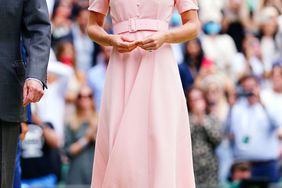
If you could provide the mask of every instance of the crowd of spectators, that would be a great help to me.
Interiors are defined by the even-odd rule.
[[[282,0],[198,0],[200,9],[199,14],[202,25],[202,31],[197,39],[181,44],[173,44],[172,46],[178,65],[183,88],[186,96],[189,112],[196,184],[201,185],[224,185],[235,188],[239,182],[250,183],[279,183],[281,179],[282,137]],[[37,104],[31,106],[32,120],[29,124],[29,130],[21,144],[22,182],[22,187],[29,187],[33,185],[56,185],[61,182],[70,185],[89,185],[91,181],[92,166],[94,154],[98,117],[106,72],[112,48],[99,46],[89,39],[87,34],[88,12],[88,0],[47,0],[52,26],[52,46],[48,71],[48,87],[42,100]],[[178,27],[181,23],[180,16],[175,12],[170,23],[171,27]],[[107,17],[104,27],[107,32],[112,33],[111,17]]]

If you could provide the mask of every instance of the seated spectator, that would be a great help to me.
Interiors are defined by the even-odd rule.
[[[235,162],[231,167],[230,174],[230,178],[231,182],[239,182],[245,179],[247,179],[251,178],[251,165],[249,163],[245,162]]]
[[[179,70],[183,88],[185,92],[186,91],[193,85],[195,79],[201,70],[201,69],[208,68],[212,65],[212,62],[205,57],[202,47],[200,39],[196,39],[186,43],[185,53],[184,57],[184,61],[180,64],[179,65]]]
[[[234,41],[229,35],[225,34],[221,34],[221,28],[222,30],[221,22],[210,19],[210,20],[204,23],[203,26],[203,30],[205,34],[202,37],[202,43],[203,49],[206,55],[206,57],[214,62],[218,70],[222,72],[227,75],[229,75],[230,74],[231,62],[237,52],[236,46]]]
[[[237,80],[244,75],[251,74],[252,74],[260,78],[263,78],[265,71],[265,67],[263,61],[261,61],[261,53],[259,40],[252,34],[246,34],[242,44],[242,49],[243,49],[241,53],[237,53],[233,60],[232,61],[232,65],[231,69],[233,81]]]
[[[240,185],[242,181],[247,180],[251,178],[251,165],[249,163],[245,162],[237,162],[233,163],[230,170],[230,174],[228,184],[227,183],[226,187],[231,188],[240,188]]]
[[[281,14],[282,14],[282,1],[278,0],[260,0],[259,6],[259,10],[262,11],[265,7],[270,6],[275,7],[273,8],[277,9],[278,13]]]
[[[279,125],[268,115],[269,113],[260,101],[260,90],[257,78],[253,76],[246,76],[241,78],[239,83],[242,88],[241,99],[240,97],[231,109],[229,117],[229,128],[228,128],[232,145],[233,154],[236,161],[246,161],[251,163],[252,167],[252,178],[259,178],[264,179],[270,182],[278,182],[280,177],[279,162],[278,164],[279,154],[279,142],[277,132],[278,134]]]
[[[102,52],[99,54],[98,59],[98,63],[88,71],[87,76],[87,81],[93,93],[95,93],[94,100],[98,112],[100,109],[101,102],[102,98],[102,94],[105,82],[106,76],[106,71],[109,61],[110,56],[112,51],[112,47],[106,46],[104,46],[100,48],[102,48]]]
[[[227,115],[229,106],[228,108],[228,105],[227,100],[225,96],[225,93],[226,91],[220,80],[215,77],[210,76],[203,80],[201,87],[205,94],[205,97],[207,101],[207,112],[212,115],[219,119],[222,124],[225,122]]]
[[[272,65],[279,57],[279,49],[277,46],[275,39],[276,39],[276,35],[278,32],[278,18],[277,20],[278,15],[278,11],[273,7],[267,7],[263,9],[262,9],[260,17],[260,26],[261,40],[261,44],[262,58],[264,65],[266,71],[269,72],[271,71]]]
[[[70,43],[73,39],[71,28],[72,24],[71,16],[72,10],[72,6],[71,1],[65,0],[58,0],[60,1],[55,1],[55,3],[53,9],[53,14],[51,19],[52,23],[52,46],[55,47],[59,41],[70,41]]]
[[[79,91],[82,85],[86,84],[86,80],[85,75],[82,71],[78,69],[76,62],[76,52],[74,47],[72,43],[70,42],[59,42],[57,46],[56,52],[56,56],[57,58],[62,64],[67,65],[72,69],[73,73],[69,79],[68,83],[65,85],[66,89],[65,100],[66,100],[65,115],[65,122],[69,121],[70,116],[74,113],[75,109],[74,108],[74,103],[78,94]]]
[[[241,46],[245,33],[245,32],[243,24],[241,20],[242,19],[243,5],[243,0],[227,0],[226,6],[224,7],[223,12],[222,28],[222,32],[227,34],[231,36],[233,39],[239,52],[242,52],[242,44]]]
[[[225,3],[226,0],[215,0],[217,1],[211,0],[198,0],[200,9],[199,10],[199,15],[200,19],[204,22],[209,21],[207,20],[212,19],[219,22],[222,18],[222,14],[221,12],[224,7]]]
[[[220,123],[217,119],[210,115],[206,115],[206,102],[204,96],[204,92],[196,88],[192,88],[188,90],[187,97],[190,118],[190,122],[192,142],[192,152],[194,160],[194,170],[196,182],[199,185],[218,185],[218,162],[215,154],[215,150],[221,141],[222,135]]]
[[[60,157],[58,152],[59,144],[59,138],[53,127],[52,123],[41,123],[37,122],[37,118],[33,117],[33,124],[29,124],[29,130],[26,135],[25,139],[22,143],[21,152],[22,182],[22,188],[35,188],[47,186],[54,186],[58,183],[60,176],[58,170],[60,171]]]
[[[65,153],[69,159],[70,167],[67,176],[66,180],[66,184],[71,185],[90,185],[91,181],[92,173],[92,168],[94,153],[95,142],[97,129],[97,115],[93,101],[93,95],[90,88],[83,86],[80,91],[75,102],[76,109],[76,113],[72,117],[72,119],[66,128],[65,140],[65,144],[64,149]]]
[[[278,62],[275,64],[274,65],[271,72],[271,88],[268,88],[262,91],[261,96],[262,103],[266,106],[265,107],[267,110],[272,119],[274,119],[281,127],[282,125],[282,118],[281,114],[282,110],[282,60],[279,61],[281,61],[280,63]]]
[[[54,127],[54,129],[58,135],[60,144],[62,147],[64,140],[64,127],[65,103],[65,99],[67,90],[67,86],[70,79],[73,74],[73,72],[71,68],[59,62],[50,62],[48,68],[48,76],[47,78],[48,88],[45,92],[44,96],[42,97],[41,101],[34,105],[34,108],[41,122],[50,122]]]
[[[81,71],[85,73],[90,69],[93,63],[94,44],[92,40],[88,37],[87,31],[87,27],[89,12],[86,8],[82,8],[78,7],[76,18],[74,23],[72,26],[73,39],[74,47],[76,51],[76,60],[77,68]]]

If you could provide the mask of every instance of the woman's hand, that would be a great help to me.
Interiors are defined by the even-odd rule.
[[[155,50],[157,50],[159,48],[165,43],[166,39],[166,33],[164,32],[159,32],[155,33],[147,37],[143,40],[137,42],[137,45],[143,49],[146,50],[150,51]]]
[[[111,46],[112,46],[117,49],[118,52],[120,53],[124,53],[131,52],[133,50],[137,47],[137,42],[130,39],[124,36],[118,35],[111,35],[110,38],[110,42]]]

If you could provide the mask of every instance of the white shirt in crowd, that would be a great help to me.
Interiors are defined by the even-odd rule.
[[[56,81],[52,83],[48,83],[48,89],[46,90],[45,91],[44,95],[40,101],[40,102],[36,103],[36,105],[34,109],[39,117],[43,122],[49,122],[53,124],[55,131],[58,135],[60,139],[60,143],[63,144],[64,142],[64,128],[65,106],[65,96],[67,89],[69,79],[73,73],[73,70],[69,67],[68,66],[58,62],[53,62],[55,63],[49,63],[48,70],[48,74],[55,74],[57,78],[57,80]]]
[[[89,38],[87,34],[83,34],[80,30],[78,25],[77,24],[73,24],[72,30],[74,42],[74,46],[76,51],[76,58],[77,68],[83,72],[86,73],[92,66],[93,53],[94,49],[94,45],[90,38]]]
[[[279,127],[268,114],[266,109],[259,103],[252,105],[250,105],[246,99],[241,99],[234,105],[231,112],[229,126],[230,133],[234,135],[234,141],[232,145],[235,160],[252,161],[264,161],[269,160],[278,159],[279,155],[279,142],[277,134],[277,131]]]
[[[276,48],[275,40],[272,38],[267,37],[263,37],[261,41],[262,59],[263,57],[264,66],[266,71],[271,71],[272,66],[274,62],[278,59],[279,56],[277,46]]]
[[[215,62],[216,66],[220,69],[218,70],[224,71],[224,73],[229,74],[231,65],[231,62],[235,55],[236,55],[237,51],[235,44],[233,40],[229,35],[224,34],[222,35],[211,36],[207,35],[203,35],[202,40],[202,46],[207,58],[210,59]]]
[[[103,91],[106,77],[106,70],[107,68],[105,63],[103,62],[105,61],[103,56],[99,54],[98,59],[98,64],[89,70],[87,74],[87,82],[91,89],[94,94],[94,100],[96,107],[97,111],[101,110],[100,109],[101,104],[102,96]]]
[[[265,106],[270,116],[282,127],[282,118],[281,114],[282,110],[282,93],[279,93],[275,92],[272,88],[268,88],[264,90],[263,90],[261,94],[261,98],[262,102]]]
[[[248,66],[247,61],[243,53],[237,53],[233,60],[232,61],[232,71],[231,69],[232,74],[231,75],[234,80],[238,80],[246,71],[247,70],[249,65],[250,65],[252,70],[252,73],[257,76],[262,76],[264,72],[264,65],[261,61],[260,59],[255,56],[254,56],[249,60],[249,64]]]

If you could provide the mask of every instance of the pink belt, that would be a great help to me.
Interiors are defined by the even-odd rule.
[[[128,20],[118,23],[113,26],[114,33],[120,34],[121,33],[130,32],[130,33],[142,30],[159,31],[163,31],[168,29],[168,23],[165,21],[154,19],[144,19],[132,18]]]

